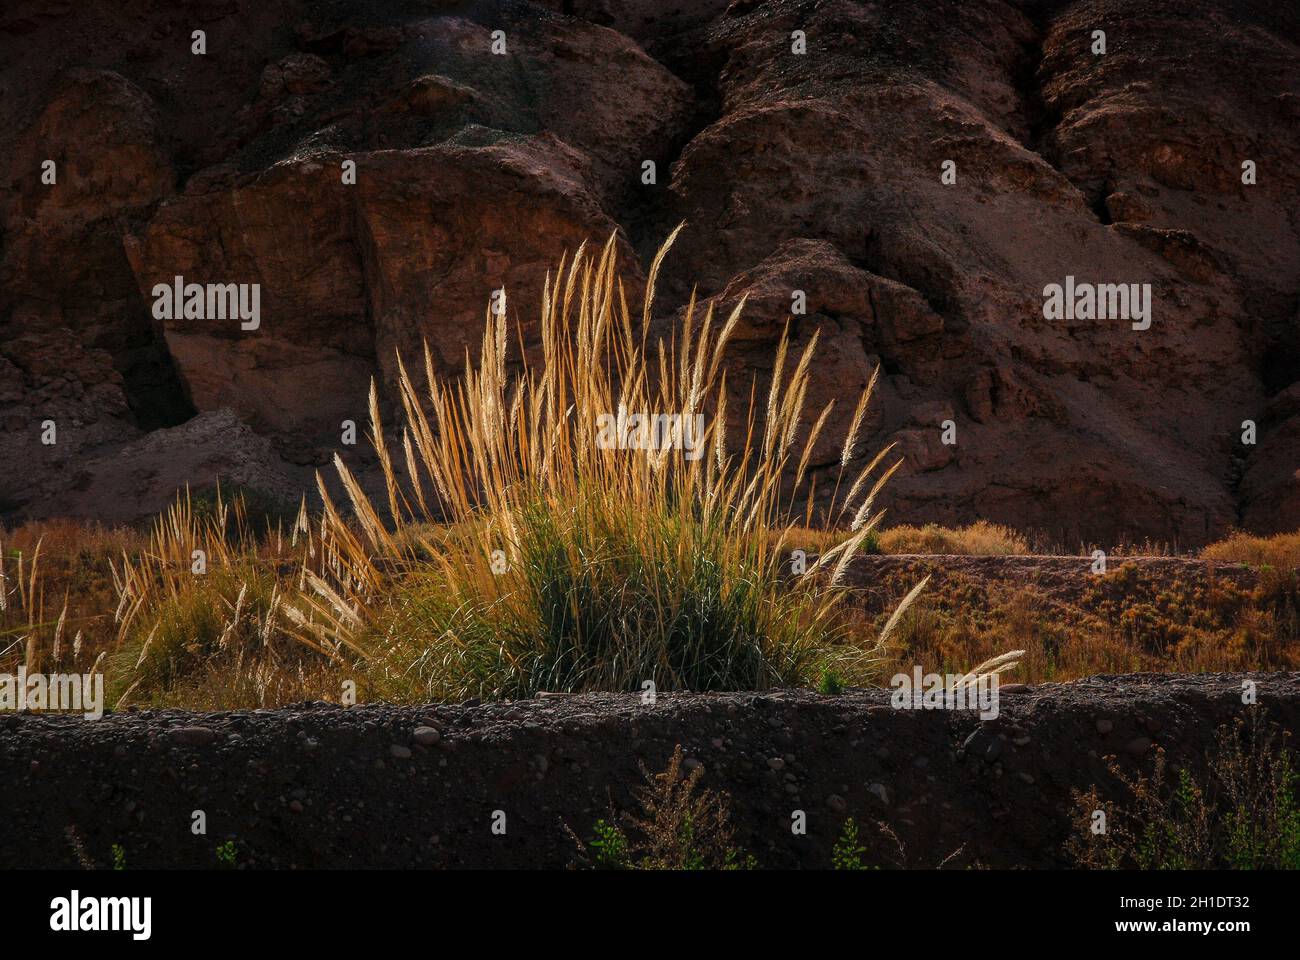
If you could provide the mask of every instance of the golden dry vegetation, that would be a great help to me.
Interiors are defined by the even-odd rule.
[[[371,436],[386,483],[381,503],[372,502],[344,460],[335,456],[335,478],[318,477],[317,508],[269,525],[250,519],[243,496],[199,498],[184,492],[148,532],[53,520],[0,532],[0,671],[106,672],[110,706],[161,704],[216,709],[338,698],[349,681],[362,699],[401,701],[526,697],[542,690],[635,689],[650,679],[661,689],[760,689],[774,686],[867,684],[913,666],[955,674],[1023,649],[1017,680],[1063,680],[1096,672],[1297,669],[1299,533],[1263,538],[1238,534],[1201,552],[1206,562],[1251,564],[1254,578],[1168,577],[1126,562],[1066,593],[915,560],[917,555],[1005,558],[1029,553],[1031,540],[1011,529],[982,521],[954,529],[934,525],[882,527],[873,500],[899,464],[886,449],[864,456],[859,431],[875,381],[858,397],[844,438],[828,528],[810,529],[813,508],[794,509],[809,480],[809,457],[832,412],[804,410],[816,338],[796,357],[782,339],[768,391],[729,419],[723,357],[743,304],[725,318],[692,302],[667,342],[648,338],[656,260],[643,309],[633,315],[615,271],[612,242],[594,256],[582,250],[547,279],[540,323],[540,363],[512,358],[506,321],[488,313],[479,358],[454,379],[436,376],[428,351],[413,375],[399,357],[400,423],[386,426],[372,385]],[[702,457],[686,458],[681,449],[627,449],[601,440],[601,418],[618,410],[702,417]],[[849,589],[844,576],[862,553],[899,557],[867,590]],[[811,576],[791,577],[790,554],[805,549]]]

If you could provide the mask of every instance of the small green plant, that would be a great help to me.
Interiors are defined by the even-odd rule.
[[[1239,719],[1232,736],[1221,731],[1218,763],[1222,768],[1221,781],[1227,813],[1224,818],[1224,860],[1231,869],[1300,869],[1300,776],[1295,769],[1294,756],[1286,747],[1287,731],[1278,738],[1259,721],[1252,710],[1252,722],[1247,724]]]
[[[818,684],[818,691],[825,695],[839,696],[844,691],[844,681],[842,675],[833,668],[827,668],[822,674]]]
[[[237,848],[234,840],[227,840],[216,848],[216,857],[219,863],[223,868],[232,869],[236,868]]]
[[[602,818],[595,823],[593,830],[594,837],[588,843],[593,865],[597,869],[608,869],[621,870],[630,868],[627,838],[619,828]]]
[[[115,843],[111,845],[111,851],[113,863],[113,870],[118,871],[125,870],[125,849],[119,844]]]
[[[1258,707],[1218,729],[1205,780],[1198,782],[1186,768],[1179,769],[1175,782],[1167,786],[1165,751],[1157,748],[1151,775],[1126,776],[1112,757],[1109,766],[1130,800],[1124,808],[1103,799],[1095,785],[1086,792],[1075,791],[1077,833],[1067,842],[1067,851],[1083,867],[1097,869],[1187,870],[1192,869],[1300,869],[1300,780],[1286,742],[1288,733],[1265,721]],[[1094,824],[1105,822],[1105,831],[1094,832]]]
[[[836,870],[859,870],[874,869],[863,864],[862,856],[866,848],[859,844],[858,828],[854,819],[850,817],[845,821],[839,838],[834,845],[832,855],[832,867]]]

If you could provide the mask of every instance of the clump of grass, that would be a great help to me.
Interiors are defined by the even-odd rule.
[[[1202,549],[1201,556],[1205,559],[1221,562],[1241,562],[1257,567],[1271,567],[1277,570],[1294,571],[1300,568],[1300,531],[1264,537],[1255,536],[1240,532]]]
[[[1019,555],[1030,553],[1029,542],[1011,528],[981,520],[962,527],[950,528],[932,524],[921,526],[901,525],[880,530],[877,536],[880,552],[886,554],[979,555]]]
[[[1067,843],[1067,851],[1080,866],[1095,869],[1300,869],[1300,777],[1286,742],[1288,734],[1264,719],[1261,708],[1251,707],[1247,715],[1219,728],[1204,782],[1197,782],[1185,767],[1169,782],[1164,751],[1157,749],[1151,775],[1127,776],[1112,757],[1109,764],[1129,802],[1123,807],[1103,799],[1097,787],[1074,792],[1078,828]],[[1105,814],[1105,832],[1093,832],[1097,810]]]
[[[291,573],[295,564],[282,539],[261,543],[249,528],[242,498],[229,503],[220,497],[198,510],[188,495],[180,497],[155,524],[148,548],[136,560],[123,556],[119,576],[118,639],[107,661],[109,705],[118,706],[126,702],[167,703],[178,699],[195,708],[219,709],[237,705],[280,703],[287,686],[301,691],[305,674],[323,669],[331,660],[295,642],[284,633],[284,597],[295,593]]]
[[[698,787],[704,770],[701,766],[683,775],[683,751],[677,744],[665,770],[653,775],[641,768],[648,784],[638,793],[639,813],[624,813],[619,824],[600,819],[595,826],[592,837],[585,845],[579,841],[580,854],[587,865],[600,869],[673,870],[722,870],[753,869],[757,863],[736,845],[727,795]]]
[[[834,403],[806,425],[803,415],[816,337],[792,363],[788,336],[781,339],[765,404],[751,392],[740,438],[726,435],[728,392],[723,360],[743,302],[722,322],[692,299],[671,339],[649,342],[654,280],[672,237],[655,258],[639,323],[635,322],[616,272],[612,238],[597,259],[580,252],[545,283],[540,325],[541,360],[508,377],[507,321],[489,313],[479,361],[454,383],[437,378],[426,346],[422,390],[398,357],[399,389],[405,424],[391,448],[371,387],[371,438],[387,482],[387,503],[373,504],[340,458],[335,463],[357,522],[348,524],[320,481],[328,565],[303,577],[314,597],[293,609],[300,635],[312,648],[365,660],[374,690],[392,700],[524,697],[542,690],[637,689],[649,679],[660,689],[762,689],[778,685],[810,685],[829,665],[852,679],[869,677],[881,652],[877,638],[852,635],[842,573],[881,517],[871,509],[877,491],[900,464],[879,471],[888,448],[845,476],[856,456],[857,436],[875,380],[860,396],[842,447],[840,512],[845,528],[799,578],[789,578],[786,562],[799,520],[792,505],[805,485],[810,456]],[[704,418],[696,458],[679,449],[622,449],[601,440],[606,418],[628,413]],[[392,450],[400,450],[406,479],[400,479]],[[430,522],[442,524],[436,536],[425,535]]]
[[[9,536],[8,545],[0,538],[0,672],[15,672],[20,666],[28,672],[98,672],[104,659],[102,641],[112,618],[104,609],[111,604],[100,576],[109,568],[96,569],[111,541],[99,527],[81,527],[86,535],[78,551],[68,533],[80,525],[60,520],[47,525],[23,526]],[[52,567],[55,591],[60,583],[65,589],[47,604],[47,585]],[[56,552],[51,560],[47,547],[47,535]],[[89,609],[98,609],[98,614],[87,614]]]

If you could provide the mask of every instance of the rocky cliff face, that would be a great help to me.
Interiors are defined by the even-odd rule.
[[[75,513],[125,519],[156,507],[160,488],[192,465],[190,483],[275,481],[294,491],[339,443],[342,420],[364,421],[369,378],[392,387],[395,349],[414,356],[427,339],[435,369],[451,374],[477,345],[488,297],[501,287],[528,343],[542,279],[561,251],[617,233],[624,269],[637,281],[656,245],[680,219],[689,224],[666,263],[660,301],[667,316],[697,289],[722,304],[750,297],[728,379],[743,396],[768,374],[786,320],[799,343],[821,329],[817,406],[834,397],[845,420],[873,369],[882,367],[872,440],[897,443],[907,461],[886,498],[896,519],[955,521],[984,516],[1068,540],[1154,537],[1193,546],[1238,525],[1262,531],[1300,527],[1300,13],[1278,3],[1124,2],[685,0],[375,0],[208,0],[158,9],[144,1],[16,2],[0,15],[0,503],[12,516]],[[259,284],[260,324],[154,312],[154,287],[180,277],[197,284]],[[1077,284],[1150,284],[1150,326],[1126,315],[1044,317],[1045,286]],[[55,421],[57,443],[41,443],[44,422]],[[135,480],[113,475],[120,458]]]

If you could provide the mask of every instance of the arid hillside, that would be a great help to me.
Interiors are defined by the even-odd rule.
[[[726,372],[738,399],[763,382],[787,319],[797,348],[822,331],[809,407],[840,397],[827,434],[840,433],[874,368],[882,377],[868,420],[874,447],[895,440],[907,461],[881,498],[895,518],[953,523],[984,517],[1069,542],[1154,539],[1195,547],[1239,526],[1264,533],[1300,527],[1300,9],[1280,2],[947,0],[499,0],[208,0],[162,5],[135,0],[14,0],[0,12],[0,508],[9,519],[68,515],[129,522],[160,508],[180,485],[221,481],[293,501],[343,439],[346,420],[364,425],[372,376],[385,412],[395,407],[396,352],[445,376],[477,352],[484,314],[498,289],[527,349],[534,349],[542,281],[564,251],[617,234],[623,270],[644,278],[652,252],[680,220],[688,224],[665,264],[655,309],[666,325],[691,295],[748,304]],[[1045,287],[1073,284],[1150,284],[1147,317],[1079,312],[1045,318]],[[257,324],[160,308],[156,286],[184,283],[258,286]],[[813,464],[838,467],[838,449],[828,444]]]

